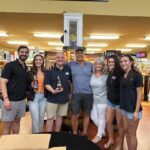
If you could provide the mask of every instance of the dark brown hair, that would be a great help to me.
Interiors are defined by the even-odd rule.
[[[29,52],[29,48],[26,46],[22,45],[20,46],[19,46],[17,51],[19,52],[21,49],[28,49]]]
[[[132,61],[132,63],[131,67],[132,71],[137,71],[134,66],[134,60],[131,55],[127,54],[124,54],[120,57],[122,58],[123,57],[127,57],[128,58],[131,63]]]
[[[134,60],[131,55],[127,54],[125,54],[120,57],[122,58],[123,57],[127,57],[128,58],[131,63],[132,61],[131,69],[128,73],[126,80],[128,80],[133,77],[133,74],[137,72],[139,72],[137,68],[134,67]]]
[[[37,56],[38,58],[38,56],[42,58],[43,62],[42,66],[41,67],[41,71],[44,72],[45,72],[44,63],[44,57],[42,55],[38,54],[34,56],[33,65],[32,70],[31,68],[31,72],[35,75],[37,74],[37,68],[35,64],[35,60]]]
[[[114,61],[114,63],[115,63],[113,72],[112,72],[114,76],[120,76],[124,73],[123,72],[120,65],[120,61],[118,57],[119,56],[114,55],[110,55],[112,56],[109,56],[107,60],[107,65],[110,58],[111,60],[111,57]]]

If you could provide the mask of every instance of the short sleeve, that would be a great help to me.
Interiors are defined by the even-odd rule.
[[[72,84],[72,76],[70,66],[69,68],[69,76],[70,74],[69,79]]]
[[[143,78],[141,74],[142,73],[137,72],[135,75],[135,85],[136,89],[138,87],[143,87]]]
[[[11,76],[12,76],[12,72],[13,66],[12,67],[11,63],[7,63],[9,64],[6,64],[2,72],[1,77],[6,79],[10,80]]]
[[[50,71],[47,71],[45,72],[44,85],[49,85],[50,83]]]
[[[69,68],[71,64],[71,62],[68,62],[66,64]]]
[[[91,63],[90,62],[91,66],[91,71],[93,74],[94,67],[95,66]]]

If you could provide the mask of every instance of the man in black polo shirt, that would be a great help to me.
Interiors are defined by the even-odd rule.
[[[46,128],[48,132],[52,131],[54,125],[55,128],[55,131],[58,132],[60,131],[63,119],[63,116],[67,116],[68,104],[69,89],[71,78],[71,74],[70,70],[68,66],[64,65],[65,61],[65,57],[63,53],[57,53],[56,56],[56,62],[54,68],[46,72],[45,77],[45,87],[47,90],[48,91],[47,96],[47,107],[46,105],[47,119]],[[54,124],[54,119],[55,121],[55,127]],[[60,84],[61,81],[61,86]]]
[[[1,84],[1,89],[4,102],[2,108],[2,114],[3,130],[3,134],[10,134],[12,129],[13,134],[17,134],[19,133],[20,125],[20,118],[24,116],[25,112],[25,100],[24,100],[26,96],[27,83],[29,78],[28,79],[28,75],[27,68],[25,62],[29,55],[29,51],[28,47],[24,46],[20,46],[18,49],[18,53],[19,59],[17,59],[14,61],[7,63],[3,69],[1,77],[2,77]]]

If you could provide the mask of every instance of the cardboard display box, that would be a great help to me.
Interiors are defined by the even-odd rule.
[[[66,150],[66,147],[54,147],[49,149],[47,150]]]
[[[16,135],[3,135],[0,139],[0,150],[48,150],[48,148],[51,136],[50,134],[20,134]]]

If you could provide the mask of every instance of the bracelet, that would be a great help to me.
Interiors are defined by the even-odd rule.
[[[8,99],[8,97],[3,98],[6,99]]]

